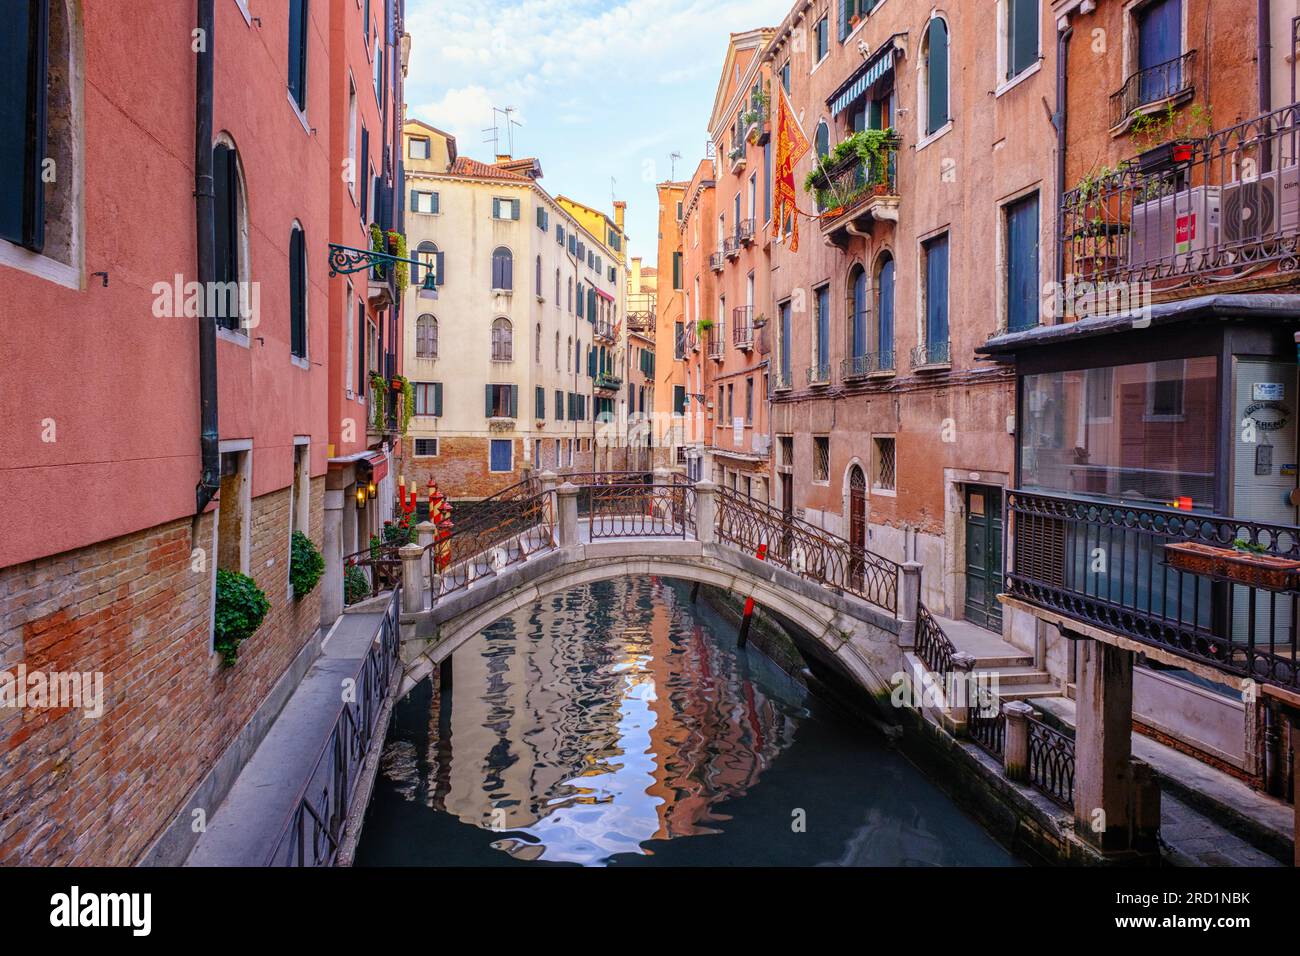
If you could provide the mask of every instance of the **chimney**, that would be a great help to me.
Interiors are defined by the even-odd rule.
[[[627,203],[624,201],[617,200],[613,202],[614,214],[614,221],[620,232],[624,231],[625,212]]]
[[[510,154],[497,154],[495,159],[495,163],[499,165],[503,163],[510,162],[512,158]]]

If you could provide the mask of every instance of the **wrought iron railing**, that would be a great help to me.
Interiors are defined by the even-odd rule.
[[[621,387],[623,383],[623,379],[619,376],[611,373],[605,373],[601,372],[596,376],[594,384],[595,388],[603,390],[615,390]]]
[[[733,345],[738,348],[747,350],[752,348],[754,335],[753,318],[753,306],[742,306],[732,309],[732,333]]]
[[[1272,557],[1300,561],[1300,528],[1192,512],[1180,509],[1016,490],[1008,496],[1012,548],[1005,587],[1011,596],[1148,645],[1242,676],[1292,689],[1300,688],[1298,627],[1300,623],[1300,596],[1294,591],[1276,591],[1177,568],[1169,563],[1166,545],[1188,542],[1228,550],[1242,542],[1244,562],[1252,550]]]
[[[1030,784],[1065,809],[1072,809],[1076,761],[1075,756],[1075,741],[1070,737],[1033,717],[1028,717],[1028,775]]]
[[[809,367],[806,371],[807,384],[811,385],[826,385],[830,383],[831,375],[831,367],[829,363],[826,364],[817,364]]]
[[[437,578],[438,588],[431,598],[436,602],[440,597],[467,588],[479,579],[490,576],[555,546],[555,520],[552,495],[542,489],[538,479],[525,480],[487,499],[475,503],[473,517],[444,540],[436,540],[426,548],[427,557]]]
[[[1006,722],[999,703],[995,695],[990,702],[986,696],[992,692],[982,686],[969,691],[972,695],[968,700],[969,707],[967,723],[967,733],[971,740],[992,756],[1000,759],[1004,754]]]
[[[917,613],[915,643],[915,654],[925,665],[927,669],[936,674],[946,674],[952,672],[952,658],[957,650],[933,616],[923,604],[918,604]]]
[[[1163,142],[1115,170],[1081,182],[1063,196],[1058,218],[1058,243],[1063,253],[1067,277],[1094,284],[1095,294],[1059,296],[1054,308],[1063,322],[1087,313],[1116,312],[1144,307],[1151,293],[1241,280],[1268,269],[1291,275],[1300,267],[1300,218],[1294,214],[1293,199],[1300,186],[1300,106],[1292,105],[1206,135]]]
[[[861,378],[874,373],[892,371],[894,367],[894,353],[891,349],[886,351],[871,352],[845,358],[841,363],[841,374],[845,381],[856,378]]]
[[[779,391],[786,391],[793,388],[793,377],[790,371],[778,368],[773,371],[772,375],[773,389]]]
[[[711,269],[716,272],[721,272],[724,264],[724,253],[720,250],[710,254],[709,260]]]
[[[598,485],[590,489],[589,520],[590,536],[593,540],[633,536],[686,538],[693,523],[687,519],[694,514],[694,489],[688,481],[671,478],[648,484],[643,481],[623,481]]]
[[[753,556],[765,545],[765,560],[830,588],[856,596],[896,614],[900,568],[898,564],[738,491],[719,486],[716,497],[718,538]]]
[[[401,587],[394,590],[380,622],[378,633],[367,654],[349,700],[340,695],[340,712],[310,775],[298,795],[291,812],[264,861],[264,866],[330,866],[335,863],[345,835],[346,823],[365,760],[381,728],[378,721],[398,667],[400,640],[399,614]]]
[[[613,322],[605,319],[600,319],[593,323],[593,331],[594,337],[598,340],[612,343],[615,338],[615,326]]]
[[[397,554],[399,545],[377,542],[360,551],[343,556],[345,605],[352,605],[375,597],[398,586],[401,581],[402,566]]]
[[[738,255],[740,248],[740,242],[738,234],[724,237],[723,242],[723,254],[728,258],[734,258]]]
[[[896,155],[902,140],[896,136],[886,141],[878,159],[865,161],[855,154],[851,154],[839,163],[826,169],[815,177],[814,194],[821,217],[823,229],[838,228],[847,216],[856,213],[875,200],[898,195]]]
[[[724,357],[724,338],[721,330],[715,326],[707,330],[706,335],[706,353],[709,358],[721,361]]]
[[[1193,72],[1197,50],[1191,50],[1181,56],[1149,68],[1140,70],[1129,76],[1122,87],[1110,96],[1111,127],[1117,127],[1142,107],[1186,94],[1190,94],[1193,89]]]
[[[941,341],[931,342],[919,345],[912,350],[912,362],[913,368],[920,368],[946,365],[950,363],[950,345],[947,339]]]
[[[741,244],[748,245],[754,241],[756,223],[753,218],[740,221],[737,226],[737,237]]]

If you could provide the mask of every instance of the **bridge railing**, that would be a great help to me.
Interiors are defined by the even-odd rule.
[[[695,505],[694,491],[689,482],[667,478],[649,483],[633,481],[596,485],[590,488],[588,519],[591,539],[631,537],[667,537],[688,538],[693,530]]]
[[[476,504],[474,516],[464,526],[455,528],[447,539],[426,545],[425,552],[439,587],[432,599],[464,589],[474,582],[555,546],[555,520],[553,495],[535,479],[529,479]]]
[[[894,614],[898,613],[898,594],[901,565],[738,491],[719,486],[716,493],[717,537],[749,554],[757,554],[761,546],[766,546],[765,559],[803,577],[835,590],[851,594]]]

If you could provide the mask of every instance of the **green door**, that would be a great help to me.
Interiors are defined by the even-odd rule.
[[[1001,490],[995,487],[971,485],[966,487],[965,495],[966,505],[966,583],[965,616],[970,622],[1000,633],[1002,629],[1001,606],[996,597],[1002,590],[1002,521]]]

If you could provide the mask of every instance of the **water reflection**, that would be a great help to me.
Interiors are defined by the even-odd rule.
[[[537,861],[591,865],[653,863],[796,863],[916,865],[1007,861],[1006,855],[895,754],[841,721],[828,720],[822,706],[757,652],[734,649],[734,633],[704,607],[690,604],[687,588],[656,580],[625,579],[574,589],[497,623],[455,653],[451,689],[423,687],[398,708],[358,855],[359,863],[472,864]]]

